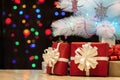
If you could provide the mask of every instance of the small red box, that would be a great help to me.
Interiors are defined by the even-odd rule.
[[[95,69],[90,69],[89,72],[89,76],[108,76],[108,60],[97,60],[98,63]],[[95,57],[106,57],[104,58],[108,59],[108,51],[109,47],[107,43],[103,43],[95,42],[93,44],[93,42],[89,44],[93,47],[97,47],[97,49],[98,55]],[[70,75],[73,76],[73,75],[78,76],[78,75],[81,76],[86,76],[86,71],[80,71],[82,70],[78,69],[78,65],[80,64],[75,64],[75,62],[76,61],[72,60],[70,62]],[[71,57],[75,57],[75,50],[78,48],[82,48],[82,45],[87,44],[86,42],[72,42],[71,45]]]
[[[52,68],[48,66],[47,67],[47,73],[50,74],[63,75],[67,75],[68,73],[68,69],[67,71],[68,67],[68,62],[63,61],[61,60],[62,61],[58,60],[54,67],[53,72],[54,73],[51,72]],[[58,50],[60,53],[60,57],[58,58],[61,58],[69,60],[70,54],[70,47],[69,43],[60,43],[59,49]],[[52,47],[52,48],[56,48],[58,44],[57,42],[53,42]]]

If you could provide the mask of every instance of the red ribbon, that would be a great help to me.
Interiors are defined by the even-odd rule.
[[[109,52],[110,61],[111,60],[116,60],[120,59],[119,56],[120,58],[120,44],[118,44],[116,45],[111,47],[108,52]]]

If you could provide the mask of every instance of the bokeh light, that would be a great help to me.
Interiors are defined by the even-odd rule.
[[[36,46],[36,44],[32,43],[31,45],[30,43],[30,48],[35,48]]]
[[[37,8],[35,11],[37,12],[35,13],[40,13],[40,9]]]
[[[48,35],[46,36],[51,35],[52,31],[51,33],[51,29],[46,29],[45,31],[45,35]]]
[[[27,40],[27,43],[30,44],[31,42],[31,40]]]
[[[10,25],[12,22],[11,17],[10,19],[9,17],[5,19],[5,23],[6,25]]]
[[[22,8],[26,8],[26,4],[24,4],[23,3]]]
[[[27,14],[23,17],[25,17],[25,19],[29,19],[30,16]]]
[[[19,4],[21,3],[21,0],[14,0],[14,3]]]
[[[59,12],[55,11],[54,14],[56,16],[60,15],[59,14]]]
[[[61,15],[64,16],[67,14],[65,12],[61,12]]]
[[[12,27],[15,28],[16,28],[16,24],[12,24]]]
[[[35,68],[36,66],[36,64],[34,63],[32,63],[32,68]]]
[[[2,15],[5,16],[6,14],[6,12],[4,11],[2,11]]]
[[[34,32],[35,30],[32,26],[30,29],[31,32]]]
[[[39,58],[38,55],[35,55],[34,58],[36,60],[40,59]]]
[[[17,10],[18,7],[15,5],[13,6],[13,10]]]
[[[22,23],[25,24],[26,22],[25,18],[24,20],[23,18]]]
[[[44,25],[42,23],[38,23],[38,26],[41,27]]]
[[[35,4],[31,7],[34,9],[37,7]]]
[[[30,61],[34,60],[34,56],[30,56],[29,58],[29,62]]]
[[[12,38],[16,36],[15,35],[14,33],[11,33],[11,36]]]
[[[39,34],[39,32],[37,31],[35,31],[35,36],[38,36]]]
[[[37,18],[40,19],[42,17],[41,14],[37,14]]]
[[[28,37],[31,33],[29,29],[24,29],[23,32],[24,37]]]
[[[10,13],[7,15],[10,17],[12,17],[12,14]]]
[[[12,64],[16,64],[16,60],[14,58],[12,61]]]
[[[19,41],[15,41],[15,45],[18,46],[20,45],[20,42]]]
[[[23,10],[20,10],[19,13],[19,15],[23,15]]]
[[[40,4],[45,2],[45,0],[38,0],[39,5]]]

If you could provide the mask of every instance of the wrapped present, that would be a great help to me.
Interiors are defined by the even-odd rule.
[[[109,54],[109,60],[113,61],[114,60],[119,60],[120,59],[119,55],[120,57],[120,44],[116,44],[115,46],[110,47],[108,52]]]
[[[71,54],[70,69],[70,75],[74,75],[79,76],[77,75],[84,76],[108,76],[108,53],[109,45],[106,43],[96,43],[98,42],[94,43],[78,42],[74,42],[72,43],[71,44]]]
[[[68,64],[68,60],[70,56],[70,45],[67,43],[60,43],[54,42],[52,45],[52,47],[49,47],[47,50],[46,48],[44,52],[46,53],[44,55],[43,53],[44,64],[46,67],[46,73],[51,74],[62,75],[66,75],[67,73]]]
[[[109,61],[109,76],[112,77],[120,77],[120,61]]]

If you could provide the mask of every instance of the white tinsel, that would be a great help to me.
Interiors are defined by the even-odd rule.
[[[113,37],[115,33],[115,29],[113,25],[109,22],[107,21],[106,21],[102,22],[102,23],[98,25],[96,29],[97,29],[96,34],[101,37],[106,38],[112,38]]]
[[[53,36],[65,35],[66,36],[74,35],[79,36],[86,38],[88,38],[92,36],[91,34],[93,34],[95,30],[95,28],[93,22],[84,18],[80,16],[71,16],[71,17],[58,20],[58,21],[53,22],[51,26],[52,26],[53,32]]]

